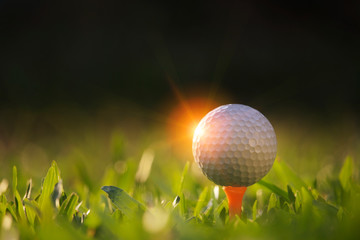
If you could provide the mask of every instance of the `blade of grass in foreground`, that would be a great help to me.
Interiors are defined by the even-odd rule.
[[[252,213],[253,221],[257,220],[256,219],[257,213],[257,200],[255,200],[252,208]]]
[[[275,185],[264,181],[262,180],[261,180],[257,183],[267,188],[279,196],[283,198],[288,202],[290,202],[288,195],[286,192]]]
[[[201,193],[197,202],[194,212],[194,216],[197,217],[200,215],[201,210],[206,204],[206,199],[208,192],[208,187],[205,187],[203,191]]]
[[[76,207],[78,202],[79,197],[78,196],[76,193],[72,193],[64,202],[61,206],[60,209],[59,214],[60,216],[64,216],[70,221],[72,220],[74,215],[76,211]]]
[[[51,203],[51,195],[54,190],[54,188],[56,184],[59,180],[60,179],[59,172],[57,165],[55,161],[53,161],[51,166],[48,171],[46,176],[43,182],[42,191],[39,200],[39,205],[42,211],[43,210],[47,207],[45,206]]]
[[[6,195],[0,195],[0,218],[3,219],[1,218],[5,215],[6,211],[7,204],[7,200],[5,196]]]
[[[13,166],[13,174],[12,187],[13,197],[15,200],[15,197],[17,189],[17,170],[16,166]]]
[[[271,193],[269,200],[267,212],[269,213],[270,210],[274,208],[278,208],[280,207],[280,203],[277,197],[274,193]]]
[[[20,196],[17,190],[16,189],[15,196],[15,205],[21,221],[25,221],[26,217],[25,215],[24,208],[21,197]]]
[[[38,217],[40,223],[41,221],[41,214],[40,209],[36,201],[25,198],[23,201],[24,201],[24,204],[27,218],[31,226],[34,226],[35,222],[35,218]]]
[[[182,173],[178,189],[177,195],[180,196],[182,193],[185,177],[187,174],[190,164],[189,160],[185,165]]]
[[[273,168],[276,173],[282,180],[286,185],[292,185],[296,188],[294,189],[301,189],[303,186],[306,190],[307,188],[307,184],[291,169],[289,165],[282,161],[276,160],[274,163]]]
[[[107,193],[114,206],[118,209],[125,215],[129,217],[134,216],[134,214],[141,213],[145,211],[146,210],[145,206],[133,198],[127,193],[122,189],[118,188],[114,186],[103,186],[101,189]]]
[[[353,169],[353,159],[349,156],[348,156],[345,161],[343,165],[339,174],[339,180],[344,190],[348,192],[351,190],[351,181]]]

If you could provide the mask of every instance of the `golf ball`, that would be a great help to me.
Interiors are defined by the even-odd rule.
[[[206,176],[215,183],[222,186],[245,187],[254,184],[266,175],[271,168],[276,157],[277,145],[275,132],[272,126],[265,116],[258,111],[248,106],[239,104],[231,104],[221,106],[209,112],[199,123],[195,131],[193,139],[193,153],[195,160]]]

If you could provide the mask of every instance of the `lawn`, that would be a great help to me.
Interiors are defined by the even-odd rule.
[[[186,132],[182,138],[172,133],[166,123],[150,121],[146,118],[139,120],[114,113],[117,109],[108,109],[89,114],[83,113],[59,115],[48,112],[40,117],[31,113],[24,114],[14,122],[8,121],[0,142],[1,175],[0,180],[0,239],[294,239],[355,239],[360,233],[360,218],[359,145],[359,140],[355,126],[346,121],[336,121],[326,125],[313,122],[270,117],[278,136],[278,154],[270,173],[259,182],[249,187],[244,197],[242,218],[229,219],[227,201],[221,187],[215,185],[204,177],[191,156],[191,139]],[[297,127],[299,122],[305,123],[301,128]]]

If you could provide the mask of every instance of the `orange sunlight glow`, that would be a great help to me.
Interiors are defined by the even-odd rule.
[[[201,119],[211,110],[220,104],[218,104],[214,101],[206,98],[190,98],[192,99],[183,100],[179,105],[174,108],[169,117],[167,122],[167,126],[169,139],[173,146],[174,151],[181,154],[190,154],[192,147],[192,139],[195,131],[202,131],[197,126]]]
[[[172,78],[168,76],[167,80],[175,97],[179,104],[172,110],[167,120],[168,143],[174,152],[185,159],[190,156],[192,156],[192,140],[198,124],[203,117],[210,111],[222,104],[214,100],[216,94],[218,99],[224,99],[224,95],[217,93],[217,85],[213,83],[211,85],[207,92],[199,91],[195,89],[187,89],[194,93],[196,97],[186,98],[182,93]]]

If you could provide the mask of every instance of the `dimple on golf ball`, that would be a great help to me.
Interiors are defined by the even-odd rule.
[[[265,116],[258,111],[248,106],[240,104],[230,104],[221,106],[209,112],[199,123],[195,131],[193,139],[193,153],[195,160],[206,176],[215,183],[222,186],[245,187],[249,186],[257,182],[266,175],[271,168],[276,157],[277,143],[275,132],[272,126]]]

